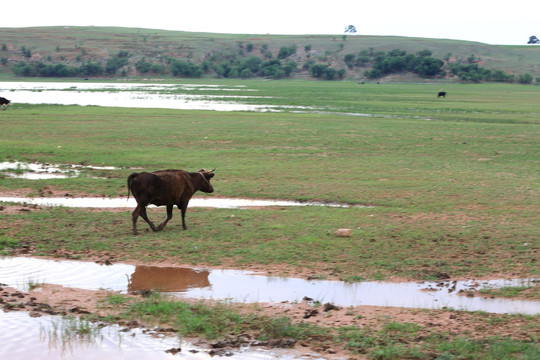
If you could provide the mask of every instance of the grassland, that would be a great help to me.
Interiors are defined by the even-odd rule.
[[[133,238],[129,232],[130,214],[63,209],[45,209],[25,214],[1,215],[3,242],[35,245],[37,252],[48,253],[60,247],[83,255],[89,252],[125,250],[125,257],[152,260],[171,258],[183,263],[257,267],[266,264],[281,264],[290,269],[307,268],[324,277],[379,279],[396,277],[414,279],[443,277],[533,276],[538,274],[538,152],[537,87],[524,86],[447,86],[448,99],[435,99],[437,85],[359,85],[354,83],[290,82],[252,82],[246,84],[270,102],[314,107],[325,110],[306,113],[226,112],[27,105],[17,104],[1,114],[2,130],[0,153],[2,160],[36,161],[44,163],[110,165],[118,170],[88,170],[79,178],[35,181],[3,178],[0,191],[7,193],[26,188],[33,196],[53,189],[57,193],[116,196],[126,196],[125,180],[132,167],[154,170],[165,168],[185,168],[216,167],[215,196],[330,201],[373,206],[369,208],[289,208],[249,210],[192,209],[187,217],[192,229],[181,233],[175,219],[165,231]],[[354,229],[351,239],[335,239],[332,232],[343,227]],[[357,117],[350,113],[371,114]]]
[[[150,170],[177,168],[196,170],[202,167],[217,167],[213,196],[331,201],[372,206],[344,208],[313,207],[246,210],[214,209],[190,209],[187,216],[188,230],[182,232],[178,212],[163,232],[132,235],[129,210],[115,212],[60,208],[43,208],[26,211],[0,211],[0,245],[3,254],[29,253],[33,255],[94,259],[104,256],[115,261],[164,262],[259,269],[284,274],[356,281],[364,279],[404,279],[413,280],[476,277],[538,277],[539,153],[538,86],[445,84],[447,99],[435,98],[441,84],[359,84],[352,82],[265,81],[230,81],[256,91],[262,97],[251,102],[313,107],[303,113],[283,112],[229,112],[112,108],[17,104],[0,114],[0,160],[34,161],[65,164],[115,165],[116,170],[86,170],[77,178],[33,181],[3,177],[0,182],[0,194],[52,194],[126,196],[125,180],[135,167]],[[299,338],[311,342],[323,332],[327,341],[337,341],[355,353],[366,353],[372,358],[496,358],[500,356],[534,358],[538,353],[537,317],[465,315],[475,319],[474,337],[463,338],[450,331],[434,331],[430,324],[432,318],[463,315],[433,314],[423,325],[393,321],[378,322],[378,327],[335,327],[330,336],[322,330],[304,327],[292,328],[287,320],[264,320],[297,333]],[[353,229],[351,238],[337,238],[332,233],[342,226]],[[518,324],[515,332],[496,333],[502,324]],[[186,307],[165,301],[138,305],[149,306]],[[151,210],[150,218],[165,217],[164,209]],[[131,312],[124,316],[140,318]]]

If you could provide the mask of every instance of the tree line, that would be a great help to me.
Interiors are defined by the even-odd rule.
[[[158,62],[141,58],[134,62],[130,60],[133,56],[126,51],[121,51],[104,61],[86,61],[77,66],[68,64],[26,60],[22,60],[16,63],[13,70],[17,76],[30,77],[96,77],[121,75],[126,76],[135,70],[139,74],[171,75],[177,77],[190,77],[197,78],[206,75],[215,75],[222,78],[243,78],[262,77],[276,79],[291,77],[297,72],[304,71],[314,78],[326,80],[337,80],[345,78],[348,70],[365,69],[363,75],[369,79],[378,79],[388,75],[407,72],[415,74],[423,78],[436,78],[451,75],[464,82],[479,82],[486,81],[532,83],[533,79],[529,74],[517,76],[498,70],[487,69],[480,66],[473,55],[466,60],[449,62],[451,54],[447,54],[444,60],[433,57],[431,51],[425,50],[410,54],[403,50],[397,49],[386,52],[376,51],[372,48],[355,53],[346,54],[341,59],[346,66],[338,69],[330,61],[320,62],[308,56],[301,66],[295,57],[297,50],[296,45],[280,47],[276,59],[267,48],[261,48],[262,57],[250,54],[246,55],[245,50],[249,53],[254,49],[249,44],[236,53],[224,53],[208,54],[206,58],[199,63],[165,56]],[[23,55],[27,58],[31,58],[31,52],[23,47]],[[307,54],[311,47],[306,46],[305,50]],[[540,84],[540,77],[535,81]],[[4,66],[6,61],[0,61]]]

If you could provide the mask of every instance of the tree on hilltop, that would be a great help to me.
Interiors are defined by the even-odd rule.
[[[530,37],[528,43],[526,44],[540,44],[540,40],[535,36],[534,35]]]
[[[345,29],[345,33],[355,34],[357,31],[354,25],[348,25]]]

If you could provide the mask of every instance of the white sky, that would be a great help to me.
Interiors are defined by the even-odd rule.
[[[540,3],[536,0],[491,1],[477,0],[328,0],[148,0],[94,0],[90,1],[72,0],[18,0],[6,9],[0,18],[0,27],[63,26],[114,26],[204,32],[252,34],[331,34],[342,35],[347,25],[355,25],[358,35],[391,35],[466,40],[495,44],[525,45],[532,34],[540,38]]]

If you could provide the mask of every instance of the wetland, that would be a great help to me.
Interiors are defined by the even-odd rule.
[[[0,161],[9,164],[0,171],[0,242],[2,254],[3,307],[11,313],[33,313],[32,303],[48,304],[55,313],[105,319],[112,325],[136,321],[140,326],[170,328],[203,340],[210,335],[180,328],[185,322],[163,312],[166,307],[188,308],[191,315],[205,313],[200,304],[210,307],[212,315],[233,313],[243,320],[207,341],[204,348],[225,339],[250,337],[249,346],[263,339],[278,339],[303,353],[263,354],[266,358],[305,356],[318,358],[513,357],[534,358],[538,353],[538,212],[537,139],[536,87],[448,84],[449,99],[435,100],[439,85],[361,85],[352,83],[216,81],[217,87],[200,80],[194,86],[178,85],[110,86],[49,85],[37,90],[6,84],[13,107],[1,112]],[[177,212],[164,232],[130,235],[130,204],[126,201],[125,179],[133,171],[179,168],[195,170],[201,167],[217,167],[213,195],[194,198],[187,216],[188,230],[181,231]],[[228,111],[159,108],[161,96],[174,101],[197,103],[199,95],[206,101],[224,101],[267,108],[232,108]],[[120,96],[111,104],[47,105],[47,97],[72,103],[71,93],[82,99],[94,91],[110,99],[121,93],[142,105],[123,107]],[[12,315],[2,318],[3,326],[32,323],[36,318]],[[479,291],[483,289],[524,289],[508,298]],[[351,228],[351,237],[336,237],[336,229]],[[165,217],[163,208],[152,208],[149,217]],[[11,265],[23,277],[12,279],[8,273]],[[269,332],[278,324],[291,332]],[[215,331],[221,322],[205,320]],[[147,279],[161,280],[149,286]],[[88,289],[85,282],[98,284]]]

